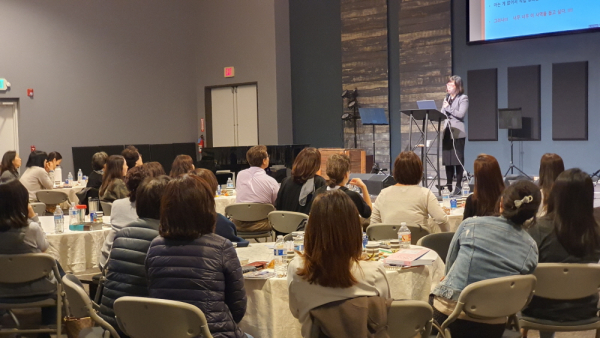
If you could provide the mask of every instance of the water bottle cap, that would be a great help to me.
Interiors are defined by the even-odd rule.
[[[408,224],[405,222],[401,222],[401,226],[405,226]]]

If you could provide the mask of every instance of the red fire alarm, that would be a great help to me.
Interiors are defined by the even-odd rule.
[[[27,96],[32,98],[34,94],[34,90],[32,88],[28,88],[30,89],[27,89]]]

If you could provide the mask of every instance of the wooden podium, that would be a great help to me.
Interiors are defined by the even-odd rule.
[[[331,155],[336,154],[345,154],[350,157],[351,165],[350,169],[351,173],[366,173],[366,151],[363,149],[354,149],[332,148],[319,148],[321,155],[321,172],[320,176],[325,177],[323,178],[328,179],[328,177],[326,174],[326,165],[327,161]]]

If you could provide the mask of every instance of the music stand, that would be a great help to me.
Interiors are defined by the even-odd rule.
[[[363,126],[364,125],[373,125],[373,163],[377,164],[375,159],[376,155],[375,138],[375,125],[389,125],[388,119],[385,113],[385,109],[381,108],[359,108],[359,115]]]
[[[440,176],[440,168],[441,132],[441,122],[446,119],[445,115],[433,107],[430,109],[414,109],[400,110],[401,113],[406,115],[410,118],[409,135],[409,148],[412,152],[417,148],[421,147],[421,158],[424,168],[424,174],[422,182],[423,186],[429,188],[427,173],[427,164],[429,163],[435,170],[439,187],[441,185]],[[437,153],[435,153],[437,160],[435,164],[430,159],[427,155],[433,155],[429,153],[430,147],[428,147],[428,137],[427,133],[429,124],[432,126],[436,134],[432,141],[433,144],[437,139]],[[415,145],[413,142],[413,126],[417,126],[419,137]],[[422,127],[419,126],[418,121],[422,121]],[[441,190],[438,189],[438,193],[441,197]],[[435,177],[434,177],[431,183],[433,184]],[[437,122],[437,128],[434,123]]]
[[[514,175],[514,168],[523,175],[531,179],[531,177],[522,170],[515,165],[514,164],[514,155],[513,146],[514,140],[519,138],[513,136],[513,130],[521,130],[523,126],[522,119],[522,108],[505,108],[503,109],[498,109],[499,117],[499,129],[508,129],[508,138],[511,144],[511,150],[510,165],[505,174],[503,175],[506,177],[509,171]]]

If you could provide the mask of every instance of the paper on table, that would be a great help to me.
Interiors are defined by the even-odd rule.
[[[420,248],[416,249],[402,249],[383,260],[385,264],[395,265],[410,266],[427,265],[431,265],[436,259],[438,255],[432,250],[425,248]]]

